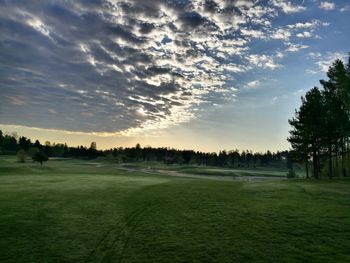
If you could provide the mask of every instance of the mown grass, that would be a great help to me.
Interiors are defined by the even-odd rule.
[[[171,165],[167,165],[162,163],[152,162],[141,162],[137,163],[133,163],[121,164],[120,167],[128,169],[144,169],[153,170],[156,172],[160,170],[168,170],[175,171],[188,174],[201,175],[231,176],[235,177],[242,176],[273,177],[286,177],[288,171],[285,169],[280,168],[280,169],[268,167],[244,168],[223,168],[211,166],[180,165],[175,164]],[[303,177],[304,173],[302,172],[297,174],[299,177]]]
[[[204,175],[210,175],[231,176],[248,176],[269,177],[286,177],[287,172],[282,170],[270,170],[248,169],[224,169],[218,168],[198,167],[185,167],[179,170],[182,172],[191,174]]]
[[[33,163],[17,164],[12,157],[0,157],[0,262],[7,262],[350,262],[350,181],[345,179],[316,181],[294,180],[243,182],[232,182],[212,181],[146,174],[140,172],[120,170],[117,166],[106,163],[103,167],[95,164],[86,165],[87,161],[78,160],[50,161],[42,167]]]

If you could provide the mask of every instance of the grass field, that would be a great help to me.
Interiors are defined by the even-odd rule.
[[[42,166],[31,163],[22,164],[16,163],[14,157],[0,156],[0,262],[350,262],[350,180],[342,179],[313,181],[301,180],[273,180],[244,182],[240,181],[219,181],[174,177],[133,169],[127,170],[106,161],[62,160],[52,160]],[[203,168],[191,167],[195,172]],[[226,172],[217,170],[218,174]]]
[[[278,177],[285,177],[288,171],[285,169],[265,169],[261,167],[253,169],[233,168],[222,168],[206,166],[177,165],[168,165],[153,162],[145,163],[122,164],[121,167],[133,169],[148,169],[156,171],[162,170],[163,171],[170,170],[188,174],[205,175],[231,176],[255,176]]]

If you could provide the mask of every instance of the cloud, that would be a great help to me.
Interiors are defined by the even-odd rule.
[[[246,29],[241,29],[242,35],[245,36],[251,37],[254,38],[263,38],[261,39],[265,38],[264,32],[258,30]]]
[[[343,6],[340,10],[341,12],[345,12],[350,11],[350,5],[347,5]]]
[[[333,2],[323,1],[325,2],[321,2],[319,6],[319,8],[326,10],[327,11],[336,9],[335,8],[335,4]]]
[[[306,7],[299,5],[294,5],[291,1],[285,0],[272,0],[272,4],[280,9],[285,13],[287,14],[300,12],[306,10]]]
[[[297,96],[301,96],[299,95],[305,92],[305,90],[304,89],[300,89],[298,90],[293,92],[293,95]]]
[[[299,44],[287,43],[287,47],[286,51],[289,52],[297,52],[303,49],[305,49],[309,47],[309,46],[301,44]]]
[[[48,112],[52,114],[57,114],[57,111],[54,109],[50,109],[52,108],[48,109]]]
[[[303,31],[305,32],[298,33],[296,36],[300,38],[308,38],[312,37],[312,33],[307,31]]]
[[[280,26],[273,30],[270,30],[269,35],[268,33],[269,38],[273,39],[277,39],[281,40],[288,41],[295,36],[298,38],[309,38],[318,36],[314,34],[317,29],[321,27],[329,26],[329,23],[325,22],[321,22],[320,20],[314,19],[313,20],[304,22],[298,22],[294,24],[289,24],[285,26]]]
[[[291,51],[296,52],[304,47],[294,36],[308,32],[312,33],[323,24],[319,19],[287,26],[275,25],[277,18],[286,14],[304,11],[306,7],[294,4],[290,1],[255,1],[194,0],[190,1],[134,0],[115,1],[111,0],[72,1],[56,0],[34,2],[0,1],[0,22],[2,26],[0,34],[0,80],[2,84],[0,102],[5,110],[1,112],[1,123],[38,127],[56,130],[117,133],[125,135],[155,129],[163,128],[189,121],[196,117],[196,108],[201,104],[225,101],[235,92],[231,87],[237,76],[258,68],[262,70],[274,70],[282,66],[278,60],[284,57],[275,52],[284,48],[287,42],[296,42],[286,47]],[[276,50],[258,47],[266,45],[270,41],[279,46]]]
[[[308,73],[315,74],[319,73],[320,72],[327,72],[329,68],[336,59],[340,59],[344,61],[347,57],[347,53],[340,51],[336,51],[338,52],[326,52],[325,54],[310,52],[308,56],[314,60],[315,60],[316,69],[314,69],[308,70]]]
[[[261,68],[274,70],[281,67],[281,65],[275,62],[273,56],[266,55],[264,54],[261,55],[255,54],[248,56],[248,61],[253,65],[257,67],[261,67]]]
[[[276,39],[287,40],[291,37],[292,33],[290,32],[291,31],[286,29],[280,28],[272,34],[271,38]]]
[[[23,96],[8,96],[8,100],[9,99],[11,104],[17,106],[24,106],[28,104],[26,100]]]
[[[297,29],[315,29],[320,26],[329,26],[329,23],[327,22],[323,22],[317,19],[313,19],[313,20],[305,22],[298,22],[294,24],[287,25],[288,28],[299,30]]]
[[[253,89],[258,87],[261,83],[261,81],[257,80],[249,82],[248,82],[245,87],[249,89]]]

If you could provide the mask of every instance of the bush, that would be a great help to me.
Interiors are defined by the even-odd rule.
[[[44,153],[40,151],[38,152],[37,152],[33,155],[32,160],[33,158],[33,161],[39,162],[41,165],[48,160],[48,156]]]
[[[35,147],[31,147],[28,151],[29,156],[32,157],[37,153],[39,152],[39,149]]]
[[[296,177],[296,173],[295,173],[294,169],[290,169],[287,174],[287,178],[295,178]]]
[[[22,149],[20,149],[17,153],[17,158],[20,163],[25,163],[27,157],[27,153]]]

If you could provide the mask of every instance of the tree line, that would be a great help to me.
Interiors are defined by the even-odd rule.
[[[335,176],[347,176],[349,172],[349,152],[350,146],[349,142],[350,132],[350,55],[346,64],[340,59],[335,60],[328,70],[327,74],[328,80],[320,80],[321,88],[315,87],[308,91],[305,96],[301,98],[301,107],[295,111],[295,116],[288,121],[292,128],[288,140],[291,144],[292,148],[291,155],[295,161],[304,162],[307,177],[309,177],[309,168],[311,164],[312,176],[316,179],[320,177],[322,171],[328,174],[329,179]]]
[[[33,156],[38,152],[43,153],[49,157],[82,158],[93,159],[99,157],[109,158],[114,160],[119,163],[136,162],[148,161],[163,162],[167,164],[180,164],[189,165],[189,164],[198,165],[230,167],[252,168],[262,166],[273,166],[277,168],[285,168],[287,163],[288,151],[274,152],[268,151],[264,153],[254,153],[249,150],[240,151],[236,150],[215,152],[211,153],[191,150],[181,150],[165,147],[154,148],[149,146],[143,147],[139,144],[133,147],[123,147],[113,148],[106,150],[98,150],[95,142],[91,143],[90,147],[81,146],[75,147],[71,147],[66,144],[45,142],[43,145],[37,139],[33,142],[28,138],[23,136],[19,136],[15,133],[11,134],[5,134],[0,129],[0,154],[15,154],[19,155],[20,159],[24,161],[26,157]]]

